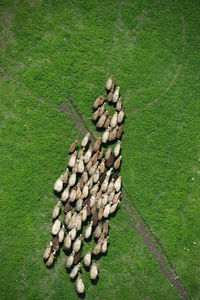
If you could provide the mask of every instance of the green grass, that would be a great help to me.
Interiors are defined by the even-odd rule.
[[[1,1],[0,39],[1,53],[0,63],[1,135],[1,175],[1,205],[0,216],[1,248],[0,252],[1,262],[0,295],[1,299],[77,299],[76,292],[65,271],[63,252],[58,258],[53,269],[47,270],[42,261],[43,251],[50,237],[51,224],[50,220],[51,210],[56,201],[52,188],[54,181],[66,167],[68,148],[73,139],[81,138],[75,127],[59,109],[59,104],[70,94],[90,128],[94,129],[91,120],[91,109],[94,99],[102,93],[105,81],[112,73],[120,86],[127,116],[122,143],[123,153],[123,164],[121,170],[123,182],[134,199],[136,205],[161,241],[192,298],[197,300],[200,294],[199,239],[199,208],[200,176],[199,123],[200,111],[199,90],[200,86],[199,45],[199,16],[200,10],[198,1],[187,2],[161,1],[116,1],[112,3],[108,1],[36,1]],[[132,222],[122,206],[116,217],[111,220],[110,244],[107,256],[102,257],[99,262],[100,276],[98,284],[94,286],[90,284],[88,274],[84,275],[86,290],[86,299],[150,299],[180,299],[179,295],[165,278],[157,263],[149,252],[139,234],[133,229]],[[153,105],[147,105],[155,99],[159,100]]]

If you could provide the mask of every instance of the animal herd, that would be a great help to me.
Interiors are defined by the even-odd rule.
[[[120,155],[121,149],[121,139],[124,119],[125,115],[120,94],[120,87],[116,87],[112,75],[106,82],[106,92],[94,101],[92,120],[96,125],[97,131],[104,129],[103,135],[92,144],[89,131],[82,140],[78,152],[78,140],[73,141],[69,149],[69,156],[67,169],[56,181],[54,185],[54,192],[60,199],[53,209],[51,219],[53,224],[51,231],[52,237],[50,242],[43,255],[43,260],[48,268],[52,267],[56,256],[60,248],[62,247],[67,256],[65,265],[70,277],[75,283],[75,287],[78,294],[84,293],[85,289],[81,271],[83,267],[90,272],[90,278],[92,282],[97,279],[99,271],[97,261],[100,255],[107,252],[109,236],[109,218],[117,211],[121,198],[121,178],[118,174],[121,164],[122,156]],[[84,242],[90,241],[93,238],[96,244],[82,257],[82,247]],[[112,117],[105,108],[107,104],[115,106],[115,112]],[[108,143],[116,141],[113,147]],[[64,217],[60,215],[63,206]]]

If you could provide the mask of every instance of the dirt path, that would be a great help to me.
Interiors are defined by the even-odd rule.
[[[86,131],[90,133],[90,137],[93,143],[94,142],[96,141],[96,138],[92,132],[87,126],[87,125],[76,107],[70,97],[68,97],[68,100],[72,106],[72,108],[73,108],[76,115],[79,119],[79,120],[83,126],[84,128],[85,126]]]
[[[128,202],[123,202],[125,210],[131,213],[131,218],[135,220],[135,229],[139,232],[141,236],[148,248],[158,262],[163,273],[166,279],[170,280],[172,285],[176,288],[180,295],[182,299],[186,300],[190,298],[187,293],[186,288],[181,280],[178,275],[163,246],[159,240],[156,236],[152,231],[149,225],[145,220],[140,212],[135,205],[133,198],[129,194],[124,184],[122,187],[123,195],[131,202],[132,208],[126,203]],[[93,143],[96,139],[91,131],[87,126],[87,125],[76,107],[70,97],[68,97],[68,101],[69,101],[72,107],[69,106],[69,103],[63,102],[59,105],[62,112],[65,112],[72,122],[73,121],[80,133],[84,136],[86,132],[90,132]]]
[[[188,295],[187,296],[187,292],[186,288],[181,280],[178,275],[163,246],[158,239],[151,229],[147,222],[144,219],[139,211],[135,205],[133,200],[129,194],[128,193],[125,187],[123,185],[123,190],[125,195],[131,202],[133,209],[126,203],[127,202],[123,202],[126,211],[130,212],[131,214],[131,218],[135,220],[135,228],[141,235],[150,252],[152,253],[154,257],[158,262],[163,273],[165,277],[165,278],[170,280],[172,285],[177,289],[182,299],[190,299]],[[137,214],[133,213],[134,208]]]

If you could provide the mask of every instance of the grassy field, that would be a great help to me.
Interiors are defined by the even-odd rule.
[[[72,122],[60,111],[59,104],[70,95],[90,129],[94,129],[91,120],[91,109],[93,101],[103,92],[104,84],[109,75],[113,74],[121,88],[121,93],[126,111],[126,119],[122,144],[123,163],[121,170],[124,185],[133,198],[135,204],[161,242],[192,299],[200,299],[200,239],[199,235],[200,223],[199,213],[200,207],[199,195],[200,191],[200,123],[200,26],[199,21],[200,9],[198,1],[61,1],[15,1],[1,0],[0,5],[0,49],[1,149],[1,162],[0,257],[1,270],[0,283],[0,299],[74,299],[78,298],[73,285],[65,271],[64,264],[65,258],[62,250],[52,270],[46,269],[42,261],[43,252],[50,237],[51,223],[50,223],[51,211],[56,202],[52,189],[55,180],[65,168],[68,160],[68,147],[76,138],[80,140],[81,136]],[[99,262],[100,272],[98,285],[91,285],[88,274],[83,273],[86,287],[86,299],[174,299],[181,299],[178,292],[163,275],[158,263],[148,249],[139,233],[135,229],[134,222],[121,204],[117,216],[111,220],[110,243],[107,256],[102,257]]]

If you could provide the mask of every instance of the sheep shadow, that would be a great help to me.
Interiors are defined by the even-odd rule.
[[[97,285],[97,284],[99,280],[99,275],[97,275],[97,277],[93,280],[91,280],[91,282],[93,285]]]

